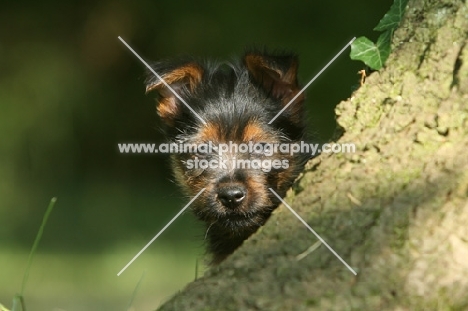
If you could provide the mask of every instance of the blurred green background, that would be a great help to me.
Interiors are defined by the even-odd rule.
[[[125,310],[140,276],[146,271],[133,305],[136,310],[152,310],[195,277],[196,260],[203,261],[203,227],[186,212],[118,278],[117,273],[187,202],[172,182],[167,158],[159,155],[122,155],[118,153],[117,142],[162,142],[153,98],[144,94],[144,65],[116,38],[121,35],[145,60],[156,60],[184,54],[230,59],[252,45],[291,50],[300,55],[300,80],[304,85],[354,36],[377,37],[372,29],[392,4],[391,0],[333,1],[240,1],[228,2],[140,1],[136,2],[112,1],[26,1],[3,3],[0,12],[0,302],[9,307],[14,294],[19,290],[29,251],[50,198],[57,195],[58,201],[50,218],[34,261],[25,294],[26,303],[30,310]],[[335,129],[333,108],[339,101],[347,98],[359,80],[357,73],[364,65],[349,60],[349,49],[307,90],[310,130],[327,140]]]

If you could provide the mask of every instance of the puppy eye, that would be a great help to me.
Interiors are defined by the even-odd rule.
[[[194,157],[196,157],[201,160],[202,159],[209,160],[214,158],[215,154],[211,153],[207,153],[197,152],[198,153],[194,153]]]
[[[196,158],[194,157],[201,159],[205,159],[207,158],[207,154],[205,153],[201,153],[195,152],[197,153],[193,153],[193,157]]]

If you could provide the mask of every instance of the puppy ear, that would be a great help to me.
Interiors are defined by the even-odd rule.
[[[244,63],[252,78],[256,84],[263,88],[271,97],[281,100],[283,105],[287,105],[300,91],[297,80],[298,62],[297,56],[291,54],[275,55],[257,52],[246,53],[244,59]],[[304,95],[302,93],[293,103],[291,108],[293,111],[296,104],[304,100]]]
[[[164,83],[151,72],[150,75],[146,82],[146,93],[156,91],[159,95],[157,107],[158,114],[165,123],[170,126],[174,126],[175,119],[181,115],[183,109],[182,105],[184,105],[178,97],[184,98],[189,94],[193,94],[196,88],[199,84],[201,82],[204,70],[200,65],[194,62],[188,62],[184,64],[175,66],[173,65],[164,67],[164,63],[156,64],[153,68],[167,84]],[[166,84],[170,86],[169,89]],[[178,95],[177,97],[174,93]]]

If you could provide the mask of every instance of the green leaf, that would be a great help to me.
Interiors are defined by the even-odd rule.
[[[354,60],[359,60],[364,62],[368,66],[374,70],[378,70],[384,66],[386,60],[389,56],[391,48],[391,40],[392,30],[388,30],[380,35],[378,39],[376,44],[371,41],[365,37],[360,37],[355,40],[351,45],[351,49],[350,58]]]
[[[378,25],[374,28],[374,30],[379,31],[383,31],[397,28],[404,14],[406,6],[407,6],[408,0],[395,0],[389,11],[388,11],[380,21]]]
[[[376,44],[378,48],[380,54],[380,58],[383,66],[388,58],[390,54],[391,50],[391,40],[393,32],[393,28],[382,33],[379,37]]]

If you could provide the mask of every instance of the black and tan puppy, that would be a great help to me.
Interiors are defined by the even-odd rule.
[[[300,91],[297,80],[298,61],[294,54],[276,54],[254,51],[246,53],[239,63],[231,64],[206,63],[190,59],[156,63],[152,67],[172,89],[172,91],[153,74],[147,81],[147,92],[154,91],[158,93],[157,110],[166,127],[166,133],[170,141],[179,145],[208,146],[213,148],[198,150],[180,150],[172,155],[172,165],[176,180],[188,196],[195,196],[202,188],[206,189],[192,205],[194,214],[207,225],[208,250],[213,256],[212,263],[218,263],[235,250],[242,242],[263,225],[280,202],[269,190],[270,188],[283,197],[308,160],[308,154],[286,152],[277,146],[301,141],[304,137],[305,125],[303,104],[304,98],[302,94],[270,124],[269,123]]]

